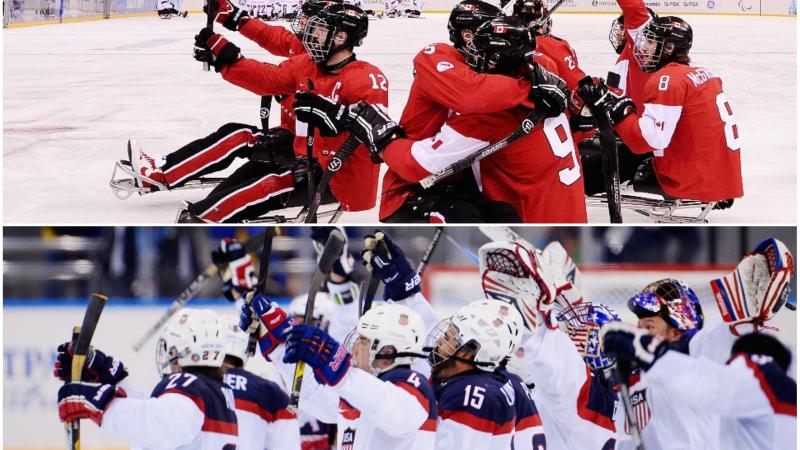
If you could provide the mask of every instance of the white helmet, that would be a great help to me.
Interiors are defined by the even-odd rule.
[[[334,314],[334,304],[328,293],[322,292],[318,292],[315,299],[312,319],[313,323],[308,325],[313,325],[325,331],[327,331]],[[288,306],[287,310],[287,314],[292,317],[305,315],[305,310],[308,294],[295,296]]]
[[[225,332],[225,355],[232,356],[238,358],[244,363],[252,356],[249,346],[249,335],[239,328],[239,318],[231,315],[224,315],[222,319]]]
[[[355,356],[353,346],[360,339],[367,339],[369,349],[368,360],[364,362],[363,366],[370,367],[373,374],[377,375],[400,365],[411,365],[417,357],[424,357],[422,350],[426,328],[423,320],[419,314],[410,308],[402,305],[382,302],[364,314],[359,320],[354,330],[350,332],[345,340],[345,345],[349,352]],[[374,368],[375,359],[394,360],[388,367]]]
[[[526,357],[526,352],[524,347],[518,347],[515,351],[510,354],[506,369],[510,372],[520,377],[525,384],[529,386],[534,383],[533,379],[531,375]]]
[[[487,298],[503,301],[514,305],[524,321],[525,326],[531,330],[535,329],[537,312],[541,305],[551,304],[554,298],[554,287],[543,274],[537,252],[515,242],[500,242],[494,241],[480,247],[479,252],[481,281],[484,294]]]
[[[429,334],[426,340],[426,348],[432,349],[428,360],[434,368],[445,361],[454,357],[460,349],[475,356],[470,360],[465,360],[480,369],[491,372],[495,370],[505,358],[521,344],[523,321],[517,310],[506,302],[494,300],[477,300],[461,308],[451,317],[440,322]]]
[[[172,373],[170,365],[176,363],[183,367],[201,366],[214,367],[221,367],[225,356],[225,330],[220,316],[210,309],[199,310],[186,308],[178,312],[165,326],[157,344],[156,353],[157,368],[163,376]]]

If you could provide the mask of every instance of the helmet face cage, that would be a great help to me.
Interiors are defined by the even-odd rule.
[[[609,41],[617,54],[621,54],[625,46],[627,39],[626,33],[625,33],[623,16],[619,16],[619,17],[613,20],[610,28],[609,37]]]
[[[427,334],[425,342],[424,349],[429,351],[428,358],[429,363],[433,369],[451,359],[464,345],[458,328],[453,322],[451,317],[441,321]]]
[[[157,342],[155,358],[156,362],[156,368],[159,374],[165,376],[173,373],[172,364],[177,363],[181,355],[177,350],[175,346],[168,345],[167,341],[164,337],[160,337]]]
[[[664,44],[664,38],[654,31],[655,26],[648,26],[638,34],[634,42],[633,53],[635,59],[644,72],[652,72],[661,67],[661,63]]]
[[[640,66],[644,72],[652,72],[659,69],[680,54],[688,52],[692,44],[692,30],[686,22],[676,17],[668,16],[653,19],[635,38],[633,50],[634,58]],[[669,55],[664,53],[667,44],[672,44],[673,48]]]
[[[614,312],[604,305],[588,303],[583,303],[570,306],[561,312],[557,318],[565,327],[568,335],[590,369],[598,372],[611,366],[615,363],[615,358],[608,356],[603,352],[600,340],[600,327],[607,322],[621,320]]]
[[[336,30],[330,26],[325,20],[317,16],[312,16],[307,19],[302,34],[302,42],[307,52],[315,63],[321,63],[326,61],[330,55],[334,37]]]

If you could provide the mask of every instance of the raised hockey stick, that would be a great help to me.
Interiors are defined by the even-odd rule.
[[[276,233],[276,228],[268,227],[265,231],[264,239],[259,264],[259,269],[257,281],[255,288],[256,293],[266,295],[266,287],[269,270],[271,252],[273,240]],[[255,351],[259,335],[258,328],[249,335],[248,341],[247,354],[252,355]]]
[[[432,255],[438,244],[444,232],[444,227],[440,226],[437,227],[435,232],[429,243],[428,247],[419,264],[417,268],[417,273],[421,276],[427,267]]]
[[[363,295],[363,300],[359,314],[361,316],[371,309],[378,288],[381,280],[374,268],[373,269],[370,274],[368,285],[366,291]],[[381,257],[389,258],[389,252],[385,243],[382,239],[378,239],[378,233],[376,233],[376,246],[373,251],[377,252]]]
[[[497,142],[484,147],[441,170],[422,179],[419,183],[424,189],[428,189],[440,181],[456,173],[468,168],[473,164],[508,146],[512,143],[529,134],[533,131],[537,123],[546,118],[540,109],[532,109],[514,132]]]
[[[167,310],[157,322],[145,332],[143,336],[133,344],[133,349],[138,352],[166,323],[174,314],[185,306],[191,299],[195,297],[208,281],[211,278],[218,273],[219,269],[215,264],[211,264],[202,271],[178,296],[170,305]],[[243,245],[247,252],[254,252],[263,241],[266,231],[261,231],[246,241]]]
[[[313,203],[314,199],[315,183],[313,173],[313,151],[315,136],[315,129],[310,123],[307,126],[306,152],[307,172],[307,180],[308,198],[309,204]],[[313,92],[314,88],[313,80],[309,78],[307,81],[309,92]],[[312,222],[306,222],[309,223],[317,223],[316,211],[311,217]]]
[[[341,231],[337,229],[333,229],[328,238],[319,259],[317,267],[314,272],[309,289],[304,317],[304,323],[311,323],[313,316],[314,307],[316,295],[320,289],[322,284],[327,278],[336,260],[341,253],[345,239]],[[301,360],[296,365],[292,385],[292,389],[287,409],[291,412],[295,413],[298,407],[305,366],[305,362]]]
[[[641,434],[637,418],[633,410],[629,394],[628,377],[631,371],[627,362],[617,359],[616,370],[620,385],[622,401],[625,409],[625,413],[631,433],[631,437],[635,450],[644,450],[644,445],[641,438]]]
[[[216,8],[212,7],[212,2],[217,0],[206,0],[206,16],[207,14],[206,26],[208,29],[213,31],[214,17],[214,12],[213,12]],[[206,53],[206,60],[203,64],[203,71],[210,72],[210,63],[212,60],[213,54],[209,48]]]
[[[73,339],[75,343],[71,365],[71,370],[69,382],[80,381],[83,368],[92,338],[101,314],[107,301],[107,297],[96,293],[91,295],[84,315],[81,327],[73,327]],[[80,450],[80,420],[74,420],[69,423],[65,423],[67,442],[67,448],[70,450]]]
[[[343,165],[360,144],[356,137],[351,133],[347,138],[340,149],[338,150],[329,163],[326,170],[323,175],[317,188],[313,199],[310,204],[307,213],[305,223],[316,223],[316,217],[317,211],[321,203],[323,194],[327,188],[333,175],[342,168]]]
[[[622,223],[621,208],[620,178],[619,169],[618,152],[615,135],[606,109],[598,104],[585,103],[597,120],[601,150],[601,163],[610,219],[610,223]],[[616,87],[619,83],[619,74],[608,72],[609,86]],[[592,82],[588,77],[578,82],[580,83]]]

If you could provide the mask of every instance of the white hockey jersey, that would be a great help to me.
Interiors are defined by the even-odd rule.
[[[156,385],[149,398],[118,398],[112,401],[103,417],[101,429],[138,447],[149,449],[208,450],[235,449],[238,443],[238,431],[233,391],[221,382],[205,374],[175,373],[165,377]]]
[[[301,449],[300,428],[296,415],[287,410],[289,397],[281,387],[274,383],[242,369],[231,368],[226,370],[225,382],[234,392],[239,435],[238,450],[297,450]]]
[[[665,355],[658,359],[645,375],[651,387],[657,387],[678,402],[689,404],[700,411],[720,416],[720,430],[718,438],[722,449],[784,449],[795,448],[797,436],[796,405],[796,383],[770,358],[759,355],[738,355],[725,365],[703,358],[695,358],[669,350]]]
[[[617,393],[606,387],[591,373],[569,337],[559,329],[548,327],[540,316],[536,331],[523,342],[530,375],[534,382],[533,399],[541,415],[548,449],[613,449],[616,442],[616,427],[614,421],[615,410],[617,406]]]

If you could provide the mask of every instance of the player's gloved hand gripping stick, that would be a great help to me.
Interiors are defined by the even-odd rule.
[[[304,317],[304,323],[309,324],[312,320],[316,295],[327,278],[340,254],[344,245],[345,240],[344,236],[340,230],[334,229],[330,234],[323,250],[320,256],[317,267],[314,272],[309,289]],[[291,412],[296,412],[298,407],[303,378],[305,367],[305,361],[299,360],[296,365],[289,402],[287,409]]]

